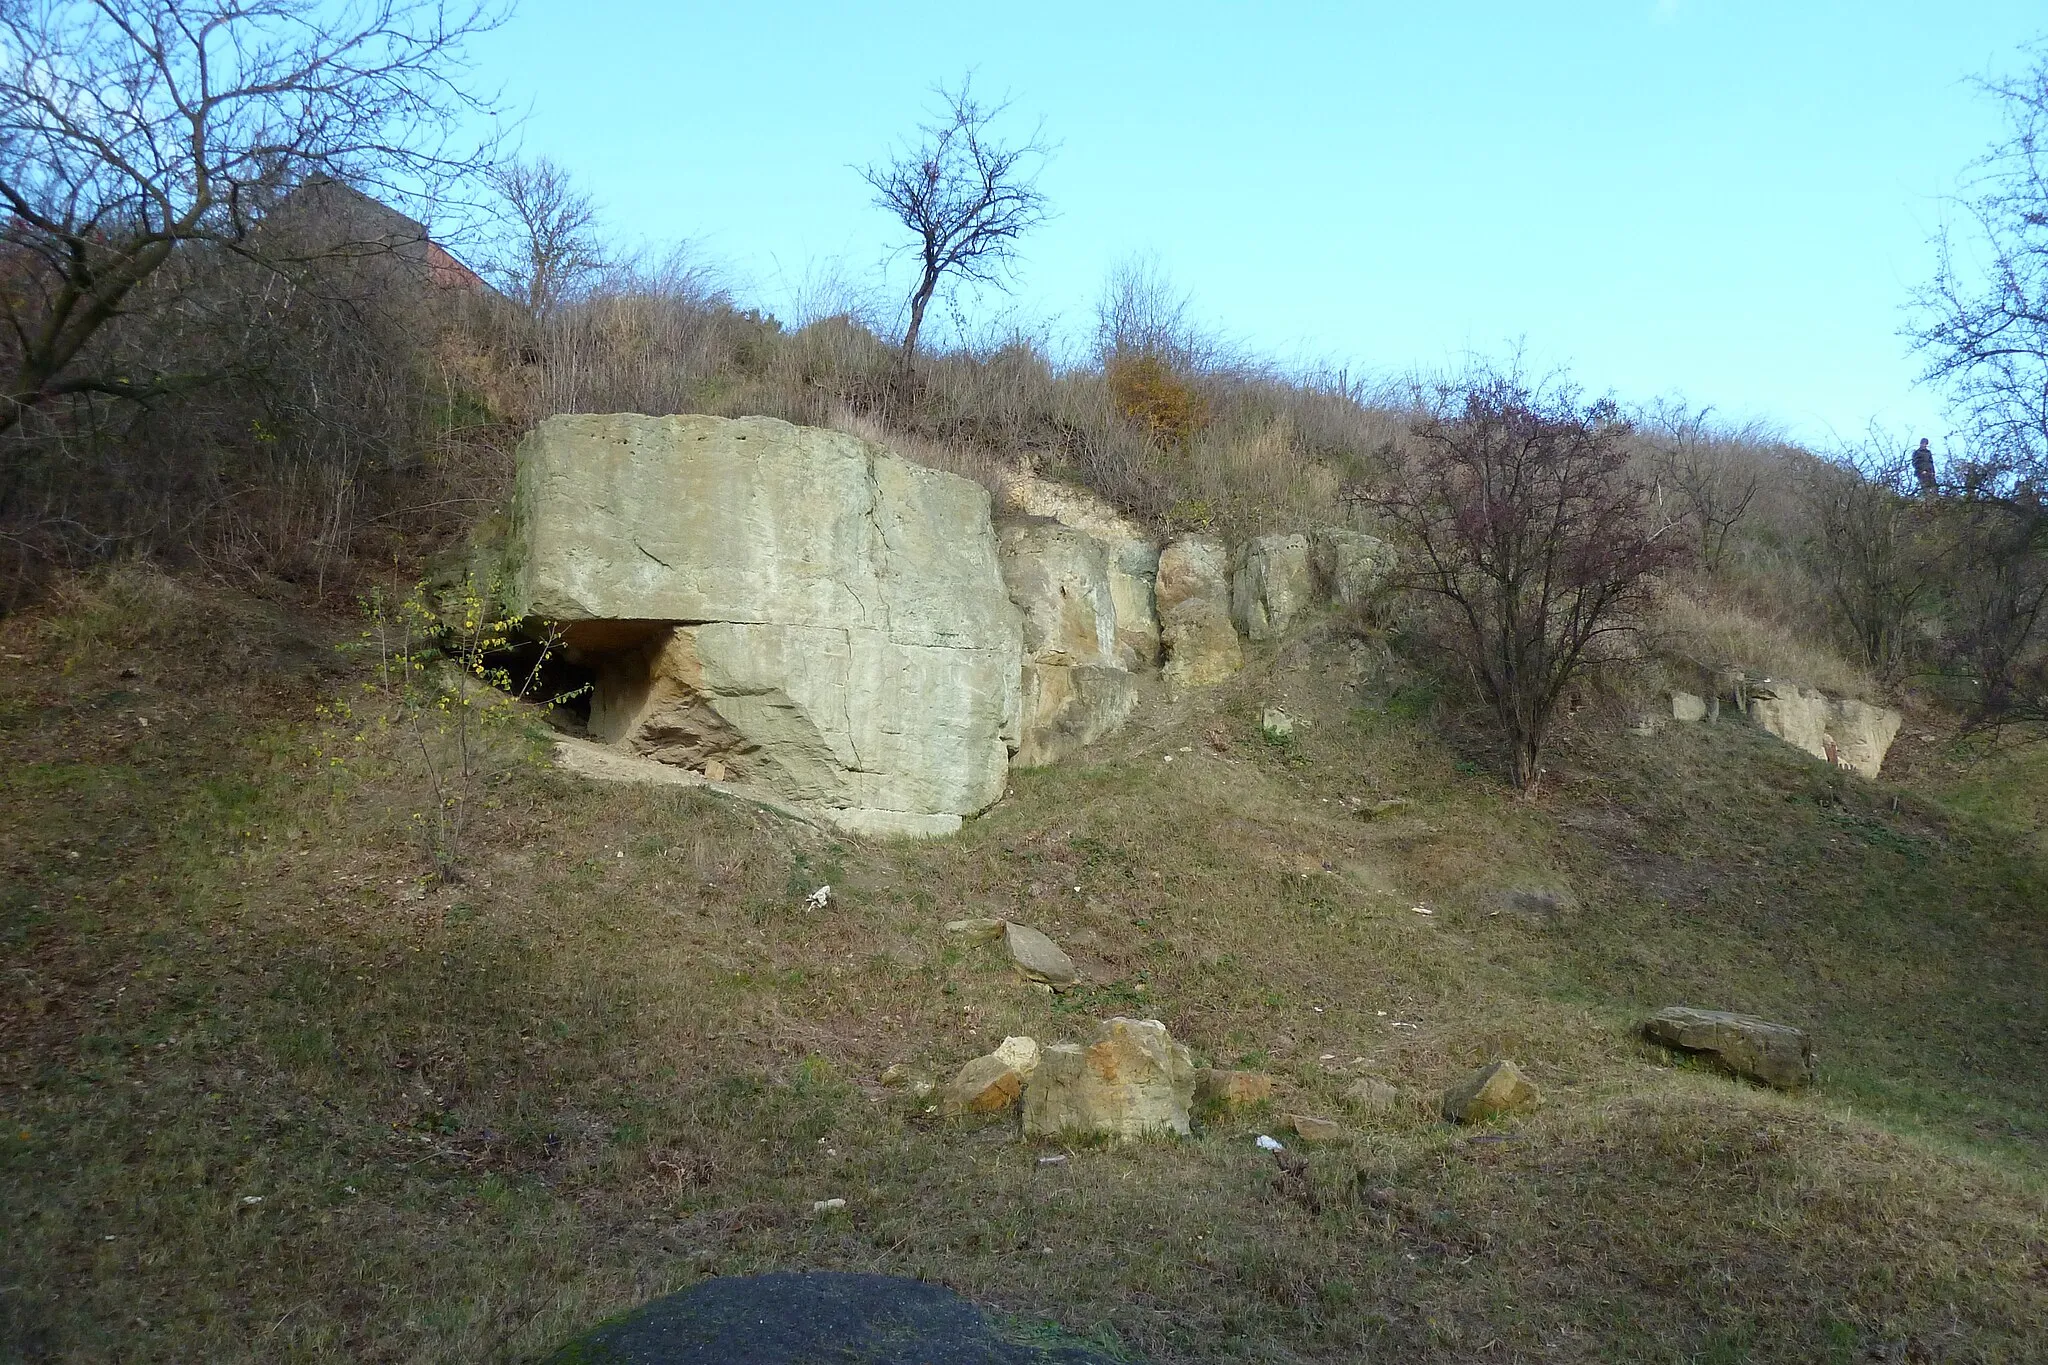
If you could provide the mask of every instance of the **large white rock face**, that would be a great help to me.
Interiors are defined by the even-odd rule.
[[[1876,778],[1903,719],[1899,711],[1854,700],[1832,700],[1820,692],[1789,683],[1768,681],[1756,685],[1749,702],[1750,717],[1768,732],[1805,752],[1870,779]]]
[[[690,767],[715,758],[732,777],[817,806],[844,828],[880,834],[942,834],[1000,797],[1017,732],[1022,628],[1001,577],[986,491],[966,479],[917,466],[862,438],[768,419],[575,414],[547,420],[520,447],[514,522],[513,611],[562,623],[571,646],[597,669],[591,728],[605,743]]]

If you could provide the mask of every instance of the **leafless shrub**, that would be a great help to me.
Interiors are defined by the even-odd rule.
[[[1939,581],[1924,508],[1908,494],[1910,471],[1904,458],[1891,453],[1892,442],[1876,435],[1864,449],[1845,452],[1832,470],[1817,473],[1809,487],[1813,526],[1810,568],[1825,592],[1832,613],[1859,656],[1883,684],[1894,684],[1906,671],[1919,617],[1933,602]]]
[[[139,371],[97,363],[91,343],[113,320],[139,309],[177,309],[182,296],[160,288],[163,268],[179,253],[202,245],[277,256],[254,232],[266,206],[288,188],[318,174],[378,187],[388,195],[415,194],[453,179],[475,160],[448,145],[452,127],[485,106],[462,84],[464,43],[494,22],[481,5],[452,9],[442,0],[387,0],[336,7],[305,0],[57,0],[0,7],[0,196],[10,211],[0,237],[6,331],[0,343],[0,433],[17,425],[27,410],[82,393],[140,400],[185,388],[209,376],[157,366]]]
[[[504,201],[508,239],[495,250],[495,271],[509,294],[523,303],[531,318],[545,319],[586,286],[606,265],[599,239],[597,209],[589,197],[575,188],[566,170],[544,157],[532,161],[512,160],[495,169],[489,177],[491,187]]]
[[[1567,386],[1535,387],[1517,373],[1482,370],[1423,395],[1424,411],[1395,473],[1370,494],[1367,502],[1402,534],[1410,559],[1405,582],[1444,603],[1464,661],[1507,741],[1512,779],[1525,790],[1537,785],[1553,717],[1569,683],[1599,662],[1615,637],[1636,629],[1651,600],[1652,577],[1682,562],[1690,547],[1654,518],[1652,490],[1629,469],[1629,428],[1610,401],[1583,403]]]

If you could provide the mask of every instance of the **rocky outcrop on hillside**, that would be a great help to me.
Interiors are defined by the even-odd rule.
[[[1002,796],[1017,729],[1022,622],[1001,578],[986,491],[965,479],[920,467],[857,437],[764,419],[576,415],[547,420],[521,445],[515,506],[513,610],[560,623],[570,648],[596,672],[589,729],[598,741],[689,768],[716,761],[727,773],[820,809],[839,826],[866,833],[941,834]]]
[[[1748,708],[1751,719],[1768,732],[1810,754],[1869,779],[1875,779],[1903,720],[1900,711],[1850,699],[1834,700],[1817,691],[1792,684],[1768,680],[1753,687]]]
[[[944,835],[1003,795],[1009,767],[1045,765],[1118,731],[1138,701],[1140,673],[1157,665],[1174,685],[1213,685],[1243,666],[1236,615],[1254,640],[1275,637],[1319,599],[1354,605],[1385,581],[1384,545],[1341,530],[1258,537],[1233,556],[1221,541],[1193,536],[1160,545],[1097,497],[1019,469],[1002,481],[1000,516],[981,485],[916,464],[861,436],[755,417],[563,415],[539,425],[521,446],[507,560],[509,609],[560,629],[570,661],[591,671],[590,737],[615,752],[693,773],[721,788],[794,802],[849,832],[897,835]]]
[[[1012,600],[1023,613],[1022,695],[1017,766],[1040,767],[1120,729],[1137,701],[1136,679],[1124,665],[1118,642],[1119,612],[1112,587],[1109,548],[1094,536],[1052,520],[1007,518],[997,531],[1000,564]]]

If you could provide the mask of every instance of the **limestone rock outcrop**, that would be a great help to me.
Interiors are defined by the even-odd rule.
[[[1385,590],[1397,563],[1394,548],[1375,536],[1345,528],[1325,527],[1309,532],[1310,560],[1316,594],[1345,609],[1366,605]]]
[[[1309,539],[1304,533],[1257,536],[1240,548],[1234,563],[1230,585],[1230,611],[1233,624],[1248,639],[1259,641],[1278,637],[1315,598],[1315,584],[1311,568]]]
[[[1000,797],[1018,734],[1022,624],[1002,579],[986,490],[960,477],[921,467],[859,437],[759,418],[566,414],[541,423],[519,448],[512,551],[511,609],[560,623],[573,658],[595,671],[590,728],[602,743],[690,768],[715,760],[733,777],[817,808],[840,827],[865,833],[944,834]]]
[[[1783,682],[1767,680],[1753,686],[1749,702],[1750,718],[1766,731],[1813,756],[1851,770],[1868,779],[1876,778],[1903,719],[1899,711],[1849,699],[1833,700],[1818,691]]]
[[[1738,1013],[1676,1006],[1660,1010],[1644,1023],[1644,1034],[1653,1041],[1669,1048],[1706,1056],[1735,1074],[1781,1089],[1797,1089],[1813,1081],[1814,1061],[1810,1039],[1803,1030]]]
[[[1158,664],[1160,656],[1160,624],[1153,599],[1160,550],[1151,537],[1094,493],[1019,469],[1007,472],[1000,481],[1000,497],[1005,511],[1047,519],[1088,535],[1103,546],[1110,594],[1115,614],[1116,663],[1129,670]]]
[[[1189,1114],[1196,1072],[1188,1048],[1172,1039],[1161,1022],[1117,1017],[1104,1022],[1089,1045],[1055,1044],[1042,1050],[1040,1062],[1025,1084],[1023,1126],[1026,1136],[1097,1134],[1123,1140],[1155,1135],[1190,1135]]]
[[[1023,646],[1018,750],[1014,762],[1021,767],[1044,766],[1121,728],[1137,701],[1136,680],[1123,665],[1108,546],[1088,532],[1042,518],[1006,519],[997,529],[1000,565],[1012,600],[1022,612]]]
[[[1170,681],[1196,686],[1215,684],[1242,669],[1242,647],[1231,619],[1229,557],[1221,542],[1202,537],[1183,537],[1168,544],[1160,554],[1154,592],[1162,639],[1163,675]]]

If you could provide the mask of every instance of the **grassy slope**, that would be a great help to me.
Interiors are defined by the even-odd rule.
[[[0,1227],[0,1356],[78,1360],[526,1360],[604,1313],[703,1275],[799,1264],[916,1274],[1159,1360],[2036,1360],[2048,1355],[2042,988],[2048,977],[2043,867],[2002,831],[1904,790],[1846,780],[1736,725],[1636,737],[1574,734],[1542,802],[1514,801],[1420,724],[1359,707],[1341,683],[1350,655],[1328,639],[1189,701],[1150,697],[1130,731],[1083,763],[1019,777],[1011,797],[957,840],[927,846],[855,846],[696,794],[593,789],[523,766],[500,784],[463,886],[427,887],[398,827],[417,800],[395,768],[333,794],[310,755],[314,700],[344,686],[325,636],[253,601],[141,583],[9,627],[0,644]],[[874,1077],[895,1061],[938,1075],[1012,1031],[1071,1038],[1111,1012],[1161,1016],[1206,1059],[1274,1069],[1289,1107],[1344,1117],[1356,1134],[1289,1178],[1249,1142],[1274,1116],[1219,1118],[1190,1143],[1086,1150],[1044,1168],[1005,1124],[947,1127]],[[1672,1063],[1631,1036],[1641,1007],[1676,1001],[1751,1009],[1816,1029],[1826,1074],[1817,1093],[1789,1100]],[[1018,983],[990,949],[946,940],[944,919],[1014,914],[1068,943],[1093,984],[1058,998]],[[1483,1133],[1449,1130],[1429,1110],[1442,1085],[1504,1051],[1545,1087],[1539,1114]],[[1341,1092],[1360,1073],[1408,1086],[1414,1102],[1394,1114],[1348,1113]],[[1255,710],[1276,697],[1315,722],[1291,750],[1258,739]],[[1509,887],[1570,889],[1578,903],[1548,920],[1501,907]],[[1414,805],[1369,821],[1353,806],[1397,794]],[[821,880],[836,888],[827,913],[799,905]]]

